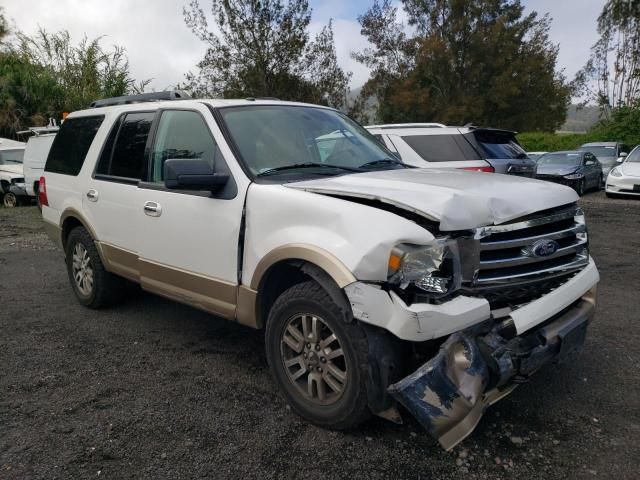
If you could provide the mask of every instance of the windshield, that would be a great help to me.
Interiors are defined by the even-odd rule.
[[[361,126],[337,111],[313,107],[278,105],[260,105],[258,106],[226,107],[219,110],[246,167],[255,176],[277,174],[303,174],[334,175],[376,169],[404,168],[393,154]]]
[[[527,159],[528,157],[526,153],[523,149],[517,142],[514,135],[509,132],[483,131],[482,130],[473,132],[478,143],[484,151],[488,159]]]
[[[626,163],[640,163],[640,147],[636,147],[636,148],[632,150],[630,154],[626,157],[625,162]]]
[[[15,150],[0,150],[0,165],[11,165],[22,164],[23,162],[24,149],[17,149]]]
[[[616,157],[616,146],[583,146],[580,150],[588,151],[594,155],[599,159],[602,157]]]
[[[537,161],[538,165],[579,165],[582,155],[583,154],[577,153],[552,153],[550,154],[546,154],[540,157]]]

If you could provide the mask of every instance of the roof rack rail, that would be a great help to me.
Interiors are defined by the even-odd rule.
[[[274,97],[247,97],[246,99],[247,101],[264,100],[278,101],[281,99]]]
[[[90,108],[97,108],[109,106],[148,102],[171,100],[182,100],[192,98],[187,93],[181,90],[173,90],[169,91],[155,92],[115,97],[93,101],[90,105]]]

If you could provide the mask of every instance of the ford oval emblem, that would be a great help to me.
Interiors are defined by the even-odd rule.
[[[535,242],[531,245],[525,248],[522,253],[527,256],[534,257],[546,257],[554,254],[559,249],[559,245],[556,241],[548,239],[542,239]]]

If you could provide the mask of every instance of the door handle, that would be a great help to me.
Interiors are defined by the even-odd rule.
[[[92,189],[86,193],[86,196],[89,201],[96,202],[98,201],[98,193],[96,190]]]
[[[151,201],[147,201],[144,205],[144,213],[149,216],[155,217],[159,217],[161,215],[162,211],[160,204]]]

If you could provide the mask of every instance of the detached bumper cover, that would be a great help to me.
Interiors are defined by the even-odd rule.
[[[581,349],[585,338],[587,326],[593,316],[595,307],[595,287],[577,301],[541,326],[513,338],[504,338],[499,327],[479,333],[476,328],[451,335],[441,347],[438,354],[412,374],[389,387],[389,393],[412,413],[425,429],[437,439],[445,449],[450,450],[472,432],[487,407],[512,391],[517,385],[546,364],[563,361]]]

